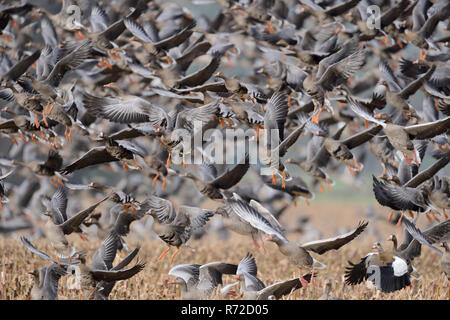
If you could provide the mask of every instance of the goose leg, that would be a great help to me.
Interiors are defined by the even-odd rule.
[[[320,181],[319,184],[319,188],[321,193],[323,193],[325,191],[324,187]]]
[[[276,184],[277,180],[275,173],[273,173],[272,176],[272,184]]]
[[[445,219],[448,219],[448,214],[447,216],[446,212],[444,207],[442,210],[443,216],[444,214]]]
[[[354,170],[349,166],[346,164],[346,167],[352,176],[356,175],[355,174]]]
[[[431,211],[431,214],[436,221],[439,222],[440,222],[440,220],[436,215],[434,211]]]
[[[87,300],[89,300],[93,297],[92,296],[96,290],[96,288],[93,288],[90,292],[87,298]]]
[[[315,287],[314,276],[315,271],[313,267],[311,273],[310,284],[314,287]]]
[[[409,214],[411,218],[414,218],[414,215],[412,211],[410,210],[408,210],[408,214]]]
[[[183,151],[182,156],[182,162],[183,168],[186,168],[185,155]]]
[[[58,183],[62,186],[64,186],[64,182],[62,181],[60,177],[56,176],[56,179]]]
[[[262,235],[260,232],[259,236],[260,235],[261,246],[263,249],[264,253],[266,253],[266,251],[263,238],[262,239]]]
[[[53,178],[50,179],[52,185],[56,188],[58,188],[58,184],[53,180]]]
[[[284,190],[286,186],[285,183],[285,171],[283,171],[282,174],[282,187]]]
[[[403,212],[402,210],[401,215],[396,225],[399,226],[401,225],[401,221],[402,221],[404,214],[404,210]]]
[[[125,170],[125,171],[129,171],[129,168],[124,161],[122,161],[122,165]]]
[[[46,127],[48,128],[49,127],[46,115],[45,116],[45,111],[42,112],[43,120],[43,121]]]
[[[430,222],[431,224],[432,221],[431,216],[430,218],[429,213],[426,213],[425,215],[429,223]]]
[[[225,128],[226,124],[225,126],[225,123],[222,118],[219,117],[218,119],[220,124],[221,124],[222,128]]]
[[[166,187],[166,181],[167,177],[165,175],[163,178],[161,189],[163,191],[165,191]]]
[[[319,118],[320,114],[322,111],[322,107],[319,107],[317,114],[313,116],[314,117],[310,120],[313,122],[317,124],[319,123]]]
[[[133,158],[133,162],[139,170],[143,170],[143,167],[140,165],[139,164],[136,159],[137,158]]]
[[[260,247],[254,237],[254,236],[253,232],[251,235],[252,237],[253,243],[257,251],[258,250],[259,250]]]
[[[308,283],[304,278],[302,274],[302,270],[303,269],[299,268],[299,279],[301,283],[303,288],[306,288],[308,284]]]
[[[162,260],[165,256],[170,250],[171,247],[168,247],[165,251],[164,250],[158,258],[158,260]]]
[[[388,221],[391,221],[393,216],[394,210],[391,210],[388,217]]]
[[[79,236],[83,241],[88,241],[88,239],[84,234],[80,233]]]
[[[12,142],[17,146],[19,145],[17,139],[15,137],[11,137]]]
[[[34,123],[37,129],[38,128],[40,127],[39,119],[38,121],[38,116],[35,112]]]
[[[122,207],[128,214],[129,210],[129,209],[127,205],[126,204],[122,204]]]
[[[356,169],[357,167],[358,172],[361,172],[361,169],[358,163],[357,162],[355,157],[353,157],[353,159]]]
[[[325,179],[326,185],[327,183],[328,191],[329,192],[331,192],[332,188],[331,190],[331,184],[329,180],[327,179]]]
[[[155,177],[154,177],[152,181],[152,185],[155,186],[159,177],[160,177],[160,173],[158,172]]]
[[[172,265],[173,261],[175,257],[180,251],[180,250],[178,247],[177,249],[171,257],[170,265]]]
[[[135,208],[133,203],[131,201],[130,205],[131,211],[134,213],[138,212],[137,211]]]
[[[171,160],[171,152],[169,152],[166,164],[167,169],[168,168],[170,168],[171,163],[170,158]]]

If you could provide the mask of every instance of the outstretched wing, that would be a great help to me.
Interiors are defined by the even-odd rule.
[[[322,254],[330,250],[337,250],[354,239],[359,235],[367,228],[368,222],[360,222],[357,228],[352,231],[336,237],[327,239],[314,241],[303,244],[302,247],[307,250],[310,250],[319,254]]]

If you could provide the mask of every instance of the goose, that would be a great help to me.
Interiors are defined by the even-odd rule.
[[[152,216],[162,225],[163,229],[162,232],[158,234],[161,240],[167,243],[170,246],[159,256],[158,260],[163,259],[173,245],[178,248],[171,257],[171,265],[175,257],[180,252],[180,246],[184,245],[189,247],[186,243],[190,238],[194,231],[204,226],[210,218],[214,215],[213,211],[194,207],[180,206],[176,212],[174,206],[169,200],[150,195],[147,200],[149,205],[149,210],[145,213]]]
[[[348,285],[354,285],[362,283],[365,280],[372,282],[375,287],[379,290],[386,293],[398,291],[410,285],[410,275],[408,271],[408,264],[403,258],[396,256],[393,252],[385,251],[379,242],[374,244],[372,248],[378,250],[375,252],[371,252],[361,259],[359,263],[355,264],[349,261],[349,265],[346,269],[345,274],[345,283]]]

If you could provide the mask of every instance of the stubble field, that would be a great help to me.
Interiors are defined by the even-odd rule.
[[[147,262],[145,269],[130,280],[118,282],[110,295],[109,299],[150,299],[154,300],[165,299],[180,299],[179,289],[167,284],[169,279],[168,272],[173,265],[185,263],[204,263],[219,261],[237,264],[248,251],[254,254],[258,267],[258,277],[268,286],[276,281],[298,276],[298,272],[278,250],[277,246],[270,242],[265,242],[265,250],[256,250],[249,238],[232,233],[227,240],[222,240],[215,234],[207,234],[198,240],[190,239],[190,245],[195,249],[195,253],[184,246],[171,267],[170,262],[170,254],[175,251],[172,249],[162,262],[157,260],[161,252],[166,249],[166,245],[157,239],[137,240],[132,237],[126,238],[129,248],[142,246],[137,259]],[[394,293],[386,294],[371,289],[365,283],[355,286],[345,286],[343,277],[348,261],[356,262],[371,250],[373,242],[381,240],[384,247],[390,249],[393,243],[384,241],[390,233],[395,233],[401,242],[403,229],[387,223],[385,209],[374,208],[381,219],[370,222],[368,229],[354,241],[337,251],[331,251],[322,255],[312,254],[316,259],[326,264],[327,268],[319,271],[314,284],[293,293],[283,299],[318,299],[322,294],[322,288],[326,277],[333,280],[332,294],[343,299],[395,299],[418,300],[424,299],[443,300],[447,299],[447,283],[440,269],[440,257],[427,248],[423,248],[421,257],[415,260],[415,266],[422,277],[420,281],[412,280],[412,287]],[[46,262],[28,251],[23,245],[17,234],[12,237],[0,238],[0,261],[3,265],[0,269],[1,299],[28,299],[33,282],[32,277],[26,272],[44,266]],[[365,204],[346,204],[342,202],[324,203],[314,202],[307,206],[302,202],[298,201],[297,207],[292,206],[282,215],[281,222],[286,226],[292,226],[300,214],[309,217],[312,224],[323,233],[323,237],[330,237],[337,234],[337,228],[351,230],[364,216]],[[88,257],[88,262],[102,241],[91,236],[89,241],[83,241],[76,235],[69,235],[68,240],[79,250],[86,250]],[[69,290],[67,284],[71,277],[65,277],[60,280],[59,299],[82,299],[81,291],[76,289]],[[37,239],[32,241],[39,249],[54,255],[47,239]],[[288,233],[287,238],[300,242],[302,233]],[[233,282],[232,276],[224,275],[224,285]],[[380,240],[374,234],[375,228],[379,233]],[[239,299],[231,296],[226,299]]]

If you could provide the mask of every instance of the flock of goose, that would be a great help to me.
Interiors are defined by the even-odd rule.
[[[344,165],[353,180],[361,179],[367,157],[371,153],[384,170],[378,177],[373,176],[373,193],[379,204],[393,211],[385,219],[404,227],[404,240],[400,246],[394,234],[387,239],[393,243],[391,251],[377,241],[370,252],[358,262],[350,262],[345,272],[345,284],[356,285],[368,280],[381,292],[395,292],[411,285],[411,278],[421,278],[412,261],[432,250],[441,256],[441,268],[450,281],[449,234],[450,178],[442,174],[450,159],[448,134],[450,130],[450,4],[449,0],[194,0],[191,5],[217,8],[216,16],[194,15],[180,5],[164,1],[136,0],[91,1],[85,0],[63,0],[56,13],[38,5],[41,1],[2,1],[0,8],[0,130],[1,136],[0,233],[20,232],[23,246],[50,264],[30,273],[34,280],[31,299],[57,299],[60,278],[72,274],[75,287],[88,299],[107,299],[117,281],[129,279],[145,269],[145,263],[136,258],[141,248],[129,249],[124,239],[132,231],[131,224],[144,226],[144,220],[168,248],[157,258],[162,261],[172,248],[171,265],[183,246],[193,250],[188,243],[191,237],[201,238],[205,232],[234,232],[252,239],[255,249],[265,250],[264,241],[272,241],[299,276],[266,286],[257,276],[256,260],[250,252],[237,265],[221,261],[176,265],[169,270],[170,284],[180,285],[182,299],[201,299],[239,295],[245,299],[279,299],[320,279],[320,269],[328,267],[315,258],[357,240],[370,224],[362,220],[350,231],[331,238],[297,243],[287,239],[287,230],[277,219],[298,197],[313,202],[314,190],[331,193],[335,177]],[[233,141],[201,140],[200,146],[188,149],[185,143],[210,129],[223,133],[231,129],[252,129],[253,136],[243,138],[244,146],[256,143],[259,154],[255,162],[249,149],[227,166],[206,154],[205,149],[234,147]],[[84,239],[90,226],[96,226],[102,244],[94,254],[77,250],[65,236],[75,233]],[[39,251],[33,240],[45,236],[56,252]],[[331,294],[331,279],[325,279],[323,299],[338,299]],[[421,231],[415,223],[424,215],[431,226]],[[104,183],[96,173],[103,168],[114,182]],[[206,198],[217,204],[212,210],[199,207]],[[300,170],[312,180],[308,186],[294,169]],[[224,285],[223,275],[233,275],[235,282]],[[196,149],[201,149],[201,163],[195,163]],[[127,253],[115,266],[117,251]],[[280,209],[274,204],[281,198],[287,205]],[[426,155],[431,159],[426,169],[422,164]],[[110,204],[109,212],[101,213],[103,205]],[[274,146],[270,133],[281,142]],[[22,234],[32,227],[34,233]]]

